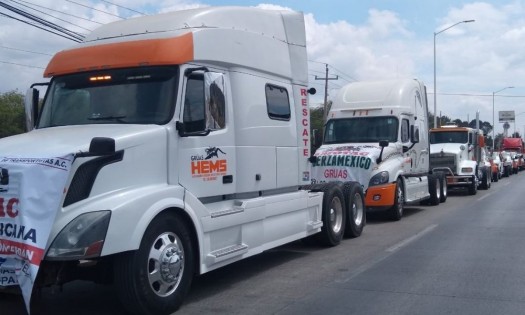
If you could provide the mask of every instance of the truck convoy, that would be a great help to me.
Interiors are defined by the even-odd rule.
[[[509,152],[513,161],[512,174],[516,174],[525,168],[525,163],[523,158],[524,148],[524,143],[522,139],[517,137],[515,138],[511,138],[505,137],[507,138],[503,138],[502,144],[501,151]]]
[[[385,211],[393,221],[402,219],[404,205],[417,202],[426,202],[436,205],[447,200],[447,186],[442,173],[433,174],[429,166],[428,115],[426,89],[422,82],[412,79],[373,82],[357,82],[346,85],[338,93],[328,114],[323,143],[316,152],[313,161],[313,178],[315,182],[326,182],[344,180],[358,181],[366,192],[365,205],[369,211],[380,210]]]
[[[331,246],[337,245],[344,235],[359,236],[364,228],[364,195],[360,184],[338,176],[339,182],[311,185],[310,134],[307,57],[303,13],[232,7],[209,7],[130,19],[101,26],[76,47],[56,53],[45,70],[44,77],[51,78],[41,109],[37,109],[38,93],[33,87],[27,94],[28,133],[0,139],[0,166],[8,170],[13,164],[42,162],[50,165],[71,166],[49,229],[35,282],[36,286],[58,285],[77,279],[114,283],[122,303],[130,312],[140,314],[170,314],[180,306],[195,274],[202,274],[285,243],[309,237]],[[435,179],[428,171],[428,147],[426,137],[426,100],[422,85],[415,80],[394,87],[411,89],[394,103],[386,104],[371,121],[379,132],[359,143],[383,141],[379,161],[362,149],[351,162],[372,175],[373,192],[366,197],[376,205],[395,205],[394,215],[402,215],[402,204],[408,201],[440,197]],[[326,139],[333,143],[342,143],[338,118],[351,117],[353,112],[374,112],[375,105],[364,104],[363,110],[349,111],[335,106]],[[27,264],[17,253],[28,248],[14,232],[0,236],[0,242],[11,244],[12,251],[0,252],[0,257]],[[11,214],[25,213],[24,198],[29,191],[20,191],[11,204]],[[24,183],[23,174],[9,172],[9,177]],[[0,222],[15,225],[17,219],[6,215]],[[7,172],[2,172],[2,184],[7,181]],[[57,159],[70,154],[72,159]]]
[[[455,125],[447,125],[439,128],[432,128],[430,131],[430,163],[431,167],[434,172],[443,172],[446,176],[448,186],[455,188],[459,187],[467,189],[469,194],[473,195],[477,193],[478,187],[484,189],[489,189],[491,185],[492,177],[491,167],[483,158],[485,147],[484,137],[481,130],[467,127],[459,127]]]

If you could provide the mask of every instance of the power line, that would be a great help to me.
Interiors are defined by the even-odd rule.
[[[60,26],[56,24],[39,17],[21,9],[10,5],[0,0],[0,6],[6,9],[22,16],[31,21],[33,21],[47,27],[46,31],[47,30],[52,29],[61,33],[71,40],[81,41],[84,37],[84,35],[75,32]],[[16,20],[23,21],[18,19]],[[34,26],[36,25],[30,24]]]
[[[439,92],[441,93],[437,93],[437,95],[454,96],[460,96],[479,97],[491,97],[492,99],[493,95],[491,94],[481,94],[461,93],[443,93]],[[506,98],[504,97],[511,98],[524,98],[525,96],[519,95],[497,95],[497,97],[501,97]],[[427,92],[427,94],[435,94],[432,92]]]
[[[102,0],[99,1],[104,2],[121,8],[137,13],[142,15],[146,15],[146,14],[135,10],[130,8],[119,5],[108,1]]]
[[[17,0],[20,2],[26,3],[36,7],[42,8],[53,12],[57,12],[62,14],[80,19],[90,22],[95,23],[101,25],[105,24],[79,16],[71,14],[57,10],[49,8],[39,5],[27,1],[21,0]]]
[[[341,74],[348,77],[349,78],[354,81],[358,81],[358,80],[349,75],[342,71],[331,65],[328,65],[332,68]]]
[[[10,62],[4,61],[0,61],[0,63],[14,65],[26,67],[42,69],[46,69],[43,67],[29,65],[21,64]]]
[[[87,8],[103,13],[116,17],[121,18],[119,19],[124,19],[124,18],[117,15],[113,14],[112,13],[101,10],[81,4],[77,2],[70,0],[64,0],[66,1],[83,7]]]
[[[91,32],[92,30],[73,23],[71,22],[60,18],[49,14],[45,12],[38,10],[22,3],[18,2],[14,0],[7,0],[13,2],[19,5],[30,9],[40,13],[54,18],[61,21],[77,27]]]
[[[54,55],[51,54],[44,53],[32,51],[20,49],[10,47],[2,46],[0,44],[0,48],[2,48],[12,50],[25,52],[30,53],[43,55],[52,56]]]
[[[37,25],[14,17],[4,13],[0,12],[0,16],[2,16],[10,18],[18,21],[35,27],[45,31],[49,32],[67,39],[72,40],[77,42],[81,42],[81,40],[75,39],[64,35],[45,28],[41,27]]]

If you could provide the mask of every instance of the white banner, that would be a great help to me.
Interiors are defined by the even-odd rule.
[[[20,158],[0,157],[0,286],[20,285],[28,313],[32,289],[47,244],[51,229],[62,200],[74,155],[68,155],[63,157],[53,158]]]
[[[313,182],[317,183],[335,181],[358,181],[362,186],[365,191],[368,186],[371,173],[374,168],[377,164],[376,161],[381,151],[381,147],[368,145],[359,146],[355,145],[324,145],[316,151],[317,162],[313,164],[312,171]]]

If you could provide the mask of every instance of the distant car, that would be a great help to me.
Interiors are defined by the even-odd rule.
[[[501,152],[501,157],[503,164],[504,171],[503,173],[503,177],[507,177],[513,174],[513,163],[512,158],[510,154],[510,152],[504,151]]]
[[[501,178],[503,175],[503,170],[504,170],[502,161],[499,152],[493,152],[491,156],[489,158],[489,162],[491,163],[492,171],[492,179],[494,182],[498,182]]]

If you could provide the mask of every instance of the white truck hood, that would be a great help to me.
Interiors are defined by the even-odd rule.
[[[372,172],[378,167],[377,160],[382,149],[375,143],[361,143],[359,144],[346,144],[324,145],[319,148],[316,152],[317,162],[313,164],[312,171],[312,176],[313,182],[348,181],[356,181],[360,183],[366,191]],[[382,156],[382,163],[394,156],[398,155],[396,148],[390,146],[384,148]]]
[[[431,144],[430,147],[430,152],[431,154],[435,153],[439,153],[442,151],[445,153],[453,154],[458,155],[460,154],[462,150],[460,148],[461,145],[465,146],[465,151],[466,149],[466,144],[454,143],[441,143],[437,144]]]
[[[130,143],[126,140],[131,138],[137,141],[137,137],[129,137],[132,135],[147,134],[164,128],[156,125],[124,125],[103,124],[99,125],[87,125],[67,126],[38,129],[22,134],[0,139],[0,157],[56,157],[79,152],[80,151],[88,151],[92,137],[110,137],[116,139],[116,150],[124,149],[128,147],[137,145],[137,143]]]

